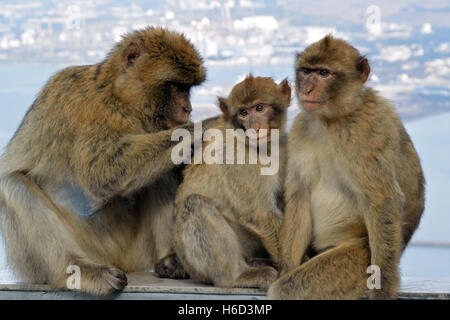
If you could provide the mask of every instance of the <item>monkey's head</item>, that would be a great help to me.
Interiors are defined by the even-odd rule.
[[[280,84],[276,84],[271,77],[254,77],[250,74],[241,82],[234,86],[228,98],[219,98],[219,106],[223,114],[225,121],[229,122],[235,128],[240,128],[244,130],[253,129],[258,135],[257,139],[266,139],[270,141],[270,129],[277,129],[284,130],[284,126],[286,121],[286,112],[291,100],[291,89],[287,80],[283,80]],[[262,136],[260,129],[266,129],[267,136]]]
[[[117,70],[115,74],[114,91],[121,100],[134,106],[146,117],[167,128],[186,123],[189,119],[190,113],[192,109],[190,101],[190,88],[200,84],[206,79],[206,72],[202,58],[191,43],[181,34],[162,28],[154,28],[150,27],[125,36],[112,52],[110,58],[106,61],[112,61]]]
[[[362,89],[369,76],[370,71],[370,67],[367,59],[361,55],[356,49],[343,40],[334,38],[330,34],[319,41],[309,46],[301,53],[297,54],[296,65],[296,92],[298,100],[306,112],[312,112],[320,114],[328,118],[334,118],[352,112],[354,107],[359,105],[357,99],[360,98]]]

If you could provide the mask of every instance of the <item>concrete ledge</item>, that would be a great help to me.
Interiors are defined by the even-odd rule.
[[[128,275],[128,286],[120,293],[110,298],[121,300],[164,299],[209,300],[261,300],[266,299],[265,292],[257,289],[243,288],[221,288],[203,284],[193,280],[184,280],[162,279],[157,277],[154,273],[148,272],[134,273]],[[97,299],[98,298],[84,293],[72,291],[52,291],[49,286],[23,283],[13,283],[9,284],[0,284],[0,299],[4,299],[63,300]],[[403,278],[401,288],[397,298],[402,299],[450,299],[450,279],[440,279],[436,280],[426,279]]]

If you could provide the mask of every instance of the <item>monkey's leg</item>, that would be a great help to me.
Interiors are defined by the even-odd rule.
[[[126,284],[123,273],[93,262],[85,257],[89,256],[79,245],[83,240],[77,241],[76,236],[61,220],[51,207],[49,199],[43,195],[42,190],[37,190],[38,186],[26,177],[19,173],[0,178],[0,194],[2,199],[0,204],[2,228],[9,259],[13,266],[20,276],[35,283],[46,283],[57,289],[66,288],[67,270],[68,266],[73,265],[80,267],[81,285],[81,290],[97,295],[104,296],[123,288]],[[85,238],[90,238],[88,233]]]
[[[280,259],[280,251],[279,234],[281,226],[282,213],[279,214],[270,212],[264,212],[259,215],[257,215],[250,217],[245,216],[240,218],[241,224],[245,226],[257,235],[261,241],[264,247],[271,257],[278,263]]]
[[[230,287],[257,287],[266,288],[277,276],[276,270],[268,266],[256,268],[251,267],[246,263],[238,237],[232,228],[218,210],[204,197],[197,195],[191,195],[186,200],[183,207],[176,212],[175,235],[175,250],[187,272],[195,279],[205,282],[212,282],[215,286]]]
[[[28,241],[25,228],[19,224],[18,217],[14,210],[8,207],[5,200],[0,195],[0,221],[1,233],[5,243],[7,259],[8,264],[13,268],[14,273],[18,276],[24,277],[28,279],[32,279],[35,283],[48,283],[48,276],[41,270],[45,268],[45,261],[38,255],[36,255],[33,244]]]
[[[136,215],[142,217],[139,223],[140,228],[133,242],[135,246],[130,250],[132,253],[132,265],[129,270],[147,270],[151,267],[161,278],[183,279],[190,278],[184,269],[173,248],[174,212],[174,202],[175,196],[180,180],[179,173],[174,170],[168,174],[156,184],[148,187],[141,192],[136,207]]]
[[[358,239],[326,251],[316,256],[279,278],[268,290],[268,299],[357,299],[361,297],[367,289],[367,280],[369,276],[365,271],[370,263],[370,255],[367,241],[363,239]]]
[[[280,261],[279,263],[280,275],[284,275],[298,266],[304,261],[304,257],[310,245],[312,237],[312,222],[310,204],[310,194],[309,187],[303,183],[294,172],[288,172],[286,179],[286,186],[290,186],[286,191],[285,197],[286,199],[286,206],[283,220],[280,232]]]

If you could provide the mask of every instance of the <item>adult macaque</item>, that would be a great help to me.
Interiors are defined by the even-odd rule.
[[[183,182],[178,189],[175,204],[175,217],[174,242],[175,251],[186,271],[195,279],[225,287],[253,287],[266,288],[277,278],[277,272],[273,265],[278,261],[279,247],[278,239],[282,216],[282,183],[284,175],[285,148],[283,135],[279,141],[276,129],[284,132],[286,117],[286,110],[290,103],[291,90],[286,79],[278,85],[270,78],[254,77],[250,75],[233,88],[228,98],[220,98],[219,103],[223,114],[211,131],[215,130],[215,137],[238,133],[225,141],[223,146],[214,149],[216,154],[220,153],[221,162],[213,163],[192,164],[185,169]],[[264,167],[260,158],[252,164],[249,160],[252,152],[264,150],[262,142],[267,146],[267,151],[279,161],[278,170],[272,174],[262,175],[260,170]],[[203,143],[204,154],[218,140],[207,139]],[[239,165],[237,159],[242,156],[246,163]],[[239,151],[239,143],[245,145],[245,149]],[[272,260],[263,260],[268,253]],[[242,130],[247,130],[248,141]],[[279,148],[279,152],[274,148],[275,143]],[[243,136],[239,138],[239,129]]]
[[[29,110],[0,160],[0,220],[10,262],[20,276],[35,283],[45,283],[57,288],[65,288],[68,265],[78,265],[81,271],[81,290],[105,297],[127,285],[125,272],[152,268],[156,261],[171,253],[174,196],[181,177],[170,158],[172,148],[177,142],[170,141],[173,130],[183,127],[193,131],[193,125],[188,123],[191,107],[189,96],[190,88],[204,82],[206,72],[201,58],[193,46],[182,35],[159,28],[148,28],[125,36],[104,61],[95,65],[71,67],[61,71],[51,78]]]
[[[390,103],[379,96],[377,92],[364,86],[370,72],[369,62],[357,50],[344,41],[328,36],[310,46],[298,56],[296,63],[296,93],[303,110],[296,118],[288,137],[288,161],[285,188],[286,211],[281,234],[281,277],[269,289],[269,298],[284,299],[359,299],[366,291],[370,299],[395,298],[399,283],[399,263],[401,254],[419,223],[424,207],[424,179],[418,156],[409,137]],[[368,290],[367,281],[369,276],[366,272],[369,265],[380,268],[381,288]],[[304,256],[308,249],[317,255],[306,261]]]

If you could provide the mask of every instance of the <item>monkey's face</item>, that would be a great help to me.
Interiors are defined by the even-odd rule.
[[[274,118],[276,112],[272,106],[265,102],[260,100],[256,100],[247,105],[240,108],[236,116],[235,120],[244,130],[253,129],[253,130],[248,131],[249,137],[251,140],[258,141],[270,141],[270,129],[280,129],[277,127],[272,127],[273,123],[271,123]]]
[[[233,88],[228,98],[219,98],[219,105],[224,115],[225,120],[229,122],[235,129],[242,129],[246,131],[249,138],[255,142],[271,141],[271,129],[283,129],[287,108],[290,104],[291,94],[291,90],[287,80],[283,80],[278,86],[271,78],[257,77],[249,76]]]
[[[190,88],[188,85],[168,82],[164,91],[166,96],[164,100],[165,100],[167,104],[165,107],[164,114],[160,115],[163,117],[163,123],[169,128],[184,124],[188,122],[192,108],[190,100]]]
[[[305,111],[312,111],[320,109],[330,97],[330,86],[335,79],[335,73],[325,66],[314,66],[314,68],[302,66],[300,66],[297,71],[298,95],[299,101],[302,105]]]
[[[135,108],[139,108],[140,113],[145,119],[158,127],[169,128],[184,124],[189,121],[190,114],[192,109],[190,101],[190,88],[201,84],[206,79],[206,70],[201,57],[190,42],[181,35],[162,28],[148,28],[126,37],[112,56],[117,62],[118,71],[114,86],[114,92],[120,99]]]
[[[332,36],[326,36],[321,40],[307,47],[303,53],[297,55],[296,70],[296,87],[298,100],[306,112],[312,112],[317,113],[329,118],[347,114],[352,111],[353,106],[357,105],[355,101],[360,95],[361,90],[370,72],[370,67],[366,58],[360,56],[359,52],[343,40],[333,38]]]

